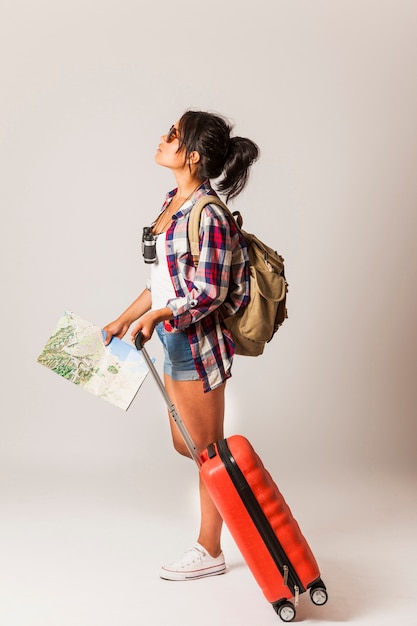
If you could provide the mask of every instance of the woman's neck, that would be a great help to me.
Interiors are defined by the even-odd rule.
[[[196,177],[189,176],[185,177],[180,176],[176,176],[177,190],[175,197],[179,200],[181,199],[184,200],[192,195],[198,188],[202,184],[202,180]]]

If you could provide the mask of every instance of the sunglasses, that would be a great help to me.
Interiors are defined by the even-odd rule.
[[[178,129],[173,125],[172,125],[167,134],[165,139],[166,143],[169,143],[173,141],[174,139],[178,139],[179,138],[178,133]]]

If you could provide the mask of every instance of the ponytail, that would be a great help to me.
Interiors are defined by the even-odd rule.
[[[232,127],[224,117],[207,112],[190,110],[185,112],[179,120],[179,134],[180,138],[178,150],[185,149],[185,163],[193,151],[197,151],[200,155],[199,172],[201,179],[217,179],[222,177],[217,186],[219,192],[226,195],[226,201],[238,195],[246,185],[249,175],[249,169],[259,156],[259,148],[253,141],[240,137],[229,137]]]
[[[244,189],[249,177],[249,167],[256,161],[259,156],[259,149],[257,145],[249,139],[240,137],[234,137],[230,139],[223,170],[223,177],[218,186],[218,190],[225,195],[227,201],[236,196]]]

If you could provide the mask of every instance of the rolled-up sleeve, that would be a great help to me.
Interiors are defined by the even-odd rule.
[[[169,300],[167,305],[173,312],[172,326],[177,329],[182,330],[213,312],[217,308],[225,301],[229,290],[232,256],[232,244],[230,226],[226,217],[223,213],[215,211],[209,204],[202,213],[202,223],[200,231],[200,255],[198,265],[195,269],[191,267],[187,268],[191,280],[185,280],[186,288],[181,289],[185,295]]]

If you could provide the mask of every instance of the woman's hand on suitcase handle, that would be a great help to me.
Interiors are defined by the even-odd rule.
[[[153,316],[151,312],[141,317],[137,323],[132,330],[131,335],[131,339],[136,346],[136,337],[140,332],[141,341],[141,345],[142,345],[151,338],[156,324],[153,320]]]
[[[151,310],[140,318],[134,327],[131,333],[131,338],[134,344],[139,331],[142,337],[141,342],[142,345],[151,339],[153,333],[156,325],[161,322],[172,318],[173,316],[172,312],[168,307],[156,310]]]

